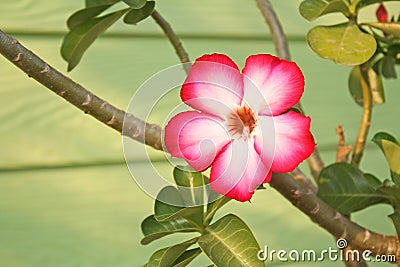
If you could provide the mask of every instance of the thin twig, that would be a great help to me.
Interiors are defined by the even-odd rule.
[[[161,151],[161,127],[143,121],[113,106],[59,72],[23,46],[17,41],[0,30],[0,53],[29,76],[43,85],[78,108],[89,114],[99,121],[123,134]],[[367,230],[352,222],[320,200],[312,190],[303,185],[289,174],[274,174],[270,184],[286,198],[318,224],[336,237],[345,237],[357,248],[364,250],[371,250],[374,254],[386,255],[393,254],[400,258],[400,245],[396,237],[376,234]]]
[[[359,129],[358,135],[355,143],[351,162],[354,166],[358,167],[362,158],[366,140],[369,130],[371,122],[373,102],[372,104],[372,96],[370,86],[366,80],[368,73],[367,67],[364,63],[360,67],[361,74],[362,72],[361,84],[363,96],[363,112],[360,124]]]
[[[348,145],[350,146],[345,145],[345,138],[342,126],[340,125],[339,124],[336,130],[339,140],[337,148],[336,161],[337,162],[348,162],[348,158],[350,153],[352,149],[352,146]]]
[[[269,0],[257,0],[257,5],[261,12],[270,30],[277,54],[281,58],[290,61],[291,59],[288,43],[287,39],[282,26]],[[318,180],[319,174],[324,167],[324,164],[317,149],[316,147],[311,156],[307,160],[312,174],[316,182]],[[300,102],[294,107],[305,113]]]
[[[184,48],[180,40],[173,30],[171,26],[161,15],[158,11],[154,10],[152,14],[151,15],[152,17],[155,21],[161,28],[173,46],[187,74],[189,71],[191,66],[189,56],[185,49]]]

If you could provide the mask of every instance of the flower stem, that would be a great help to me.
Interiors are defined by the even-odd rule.
[[[357,138],[355,143],[351,162],[354,166],[358,167],[362,158],[366,140],[369,130],[371,122],[372,112],[372,107],[373,107],[371,90],[369,85],[366,79],[368,74],[367,75],[368,70],[366,64],[361,64],[360,69],[362,74],[361,83],[363,95],[363,111],[361,121],[359,126],[359,130]]]
[[[291,59],[288,43],[287,39],[282,26],[274,10],[272,5],[269,0],[256,0],[258,8],[259,8],[270,30],[274,44],[278,57],[290,61]],[[324,167],[324,164],[317,149],[316,147],[312,154],[308,159],[308,164],[310,168],[313,177],[316,182],[318,180],[319,174]],[[294,107],[305,113],[300,102]]]
[[[176,52],[187,74],[189,71],[191,66],[189,56],[185,49],[184,48],[180,40],[173,30],[171,26],[161,15],[158,11],[154,10],[151,16],[164,32],[166,36],[170,41]]]

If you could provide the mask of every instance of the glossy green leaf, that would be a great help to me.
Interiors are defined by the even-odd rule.
[[[111,5],[121,1],[122,0],[85,0],[85,6],[88,7],[98,6],[107,5]]]
[[[307,40],[311,48],[319,55],[324,58],[332,60],[337,64],[353,66],[362,64],[372,57],[376,50],[377,44],[374,37],[368,34],[361,32],[356,24],[350,22],[332,26],[318,26],[311,29],[307,35]]]
[[[68,63],[68,71],[72,70],[80,61],[84,53],[88,48],[96,39],[100,35],[108,28],[113,24],[123,15],[127,12],[127,8],[104,16],[87,21],[78,25],[74,28],[65,36],[61,49],[61,54]]]
[[[370,5],[378,3],[382,3],[382,0],[360,0],[357,5],[357,9],[359,9],[367,6]],[[400,1],[398,0],[384,0],[385,2],[394,1]]]
[[[191,262],[199,255],[200,255],[202,251],[201,250],[200,248],[194,248],[196,249],[191,249],[186,251],[176,259],[174,263],[170,266],[177,267],[182,267],[186,266]]]
[[[145,6],[140,9],[133,9],[129,11],[126,15],[123,20],[126,24],[132,24],[134,25],[151,15],[151,14],[153,11],[155,6],[155,2],[153,1],[148,1]]]
[[[198,227],[191,222],[182,217],[167,221],[160,222],[155,219],[154,215],[151,215],[144,220],[141,225],[142,232],[145,237],[141,240],[141,244],[146,245],[153,241],[168,235],[179,232],[192,232],[199,231]]]
[[[203,175],[199,172],[196,172],[190,169],[184,170],[188,168],[182,166],[178,166],[174,168],[173,175],[175,181],[178,186],[178,190],[179,190],[184,201],[186,203],[191,206],[202,205],[207,202],[204,198],[204,192],[208,183],[209,183],[208,178]]]
[[[388,34],[398,37],[400,37],[400,23],[394,22],[386,22],[388,23],[382,22],[378,22],[374,23],[364,23],[369,26],[380,30]]]
[[[266,265],[257,258],[257,253],[260,249],[260,247],[248,226],[238,217],[232,214],[228,214],[213,224],[205,228],[203,235],[199,238],[198,243],[203,251],[211,260],[216,266],[250,266],[254,267]]]
[[[361,73],[360,66],[355,66],[352,70],[349,77],[349,89],[352,96],[354,100],[358,105],[363,106],[363,96],[362,83],[365,82],[365,86],[368,86],[368,88],[371,92],[374,104],[381,104],[385,102],[385,97],[382,79],[380,75],[376,73],[374,69],[370,68],[366,76],[369,79],[366,82],[364,77]]]
[[[393,57],[389,56],[385,56],[382,58],[381,65],[381,69],[382,75],[386,78],[397,78],[397,75],[395,67],[395,60]]]
[[[380,133],[375,134],[371,141],[375,142],[378,145],[384,154],[388,163],[390,168],[393,181],[398,185],[400,185],[400,144],[398,140],[390,134],[382,132],[378,132]]]
[[[400,240],[400,210],[396,210],[393,214],[389,215],[389,216],[391,219],[396,229],[398,239]]]
[[[132,8],[135,9],[139,9],[145,6],[147,0],[121,0]]]
[[[111,6],[112,5],[102,5],[100,6],[95,6],[87,8],[82,9],[76,12],[69,17],[67,21],[67,25],[70,30],[78,25],[91,19],[95,17],[100,14]]]
[[[379,188],[380,191],[384,193],[388,196],[390,197],[390,200],[392,205],[396,210],[396,208],[400,208],[400,185],[399,185],[392,181],[388,179],[386,179]]]
[[[368,174],[364,174],[358,169],[347,163],[334,163],[321,171],[318,183],[319,190],[317,195],[328,204],[340,212],[347,215],[351,213],[365,208],[372,205],[380,203],[388,203],[388,197],[377,189],[381,184],[379,180],[373,176]]]
[[[306,19],[310,21],[314,20],[319,17],[325,14],[337,12],[341,12],[346,15],[350,14],[349,13],[348,5],[342,0],[304,0],[300,5],[299,10],[301,15]]]
[[[185,207],[185,203],[181,196],[180,192],[175,187],[171,186],[167,186],[160,191],[155,202],[154,208],[154,212],[156,220],[160,221],[165,221],[175,219],[182,217],[199,227],[201,227],[203,222],[203,206],[199,206]]]
[[[173,264],[185,251],[197,241],[197,238],[195,238],[190,240],[176,245],[161,249],[155,252],[150,258],[146,266],[149,267],[169,267],[173,266]]]

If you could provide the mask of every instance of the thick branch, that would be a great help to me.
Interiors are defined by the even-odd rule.
[[[164,32],[166,36],[170,41],[174,48],[186,72],[187,73],[188,73],[191,66],[189,56],[188,54],[185,50],[180,40],[173,30],[170,25],[155,9],[151,15],[152,17],[155,21],[161,28]]]
[[[370,231],[354,223],[319,199],[316,195],[302,186],[289,174],[282,174],[274,173],[270,185],[278,191],[294,205],[309,217],[313,221],[337,238],[343,238],[347,240],[352,247],[362,250],[370,250],[375,255],[395,255],[398,259],[400,256],[400,244],[396,237],[381,235]]]
[[[358,167],[362,158],[366,140],[369,130],[371,122],[372,112],[372,106],[373,106],[371,93],[370,86],[364,77],[366,76],[368,71],[365,64],[360,66],[361,73],[365,76],[361,79],[361,83],[363,95],[363,112],[360,124],[359,129],[358,135],[355,143],[351,162],[353,165]]]
[[[53,68],[17,41],[0,30],[0,53],[29,76],[34,79],[87,114],[92,116],[106,125],[116,130],[121,133],[123,128],[124,117],[129,116],[124,125],[124,135],[129,136],[138,141],[157,149],[162,149],[161,140],[161,130],[160,126],[142,121],[131,114],[128,114],[105,101]]]
[[[275,47],[278,56],[283,59],[290,61],[291,59],[287,39],[279,20],[269,0],[257,0],[257,4],[270,30]],[[308,159],[308,163],[312,174],[315,180],[317,181],[320,172],[323,168],[324,164],[321,158],[317,149],[313,153]],[[300,102],[299,102],[296,107],[303,112],[303,109]]]

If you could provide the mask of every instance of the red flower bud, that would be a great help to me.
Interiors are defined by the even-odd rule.
[[[382,4],[384,3],[381,3],[378,8],[376,12],[376,16],[379,22],[387,22],[388,20],[388,13],[384,5]]]

